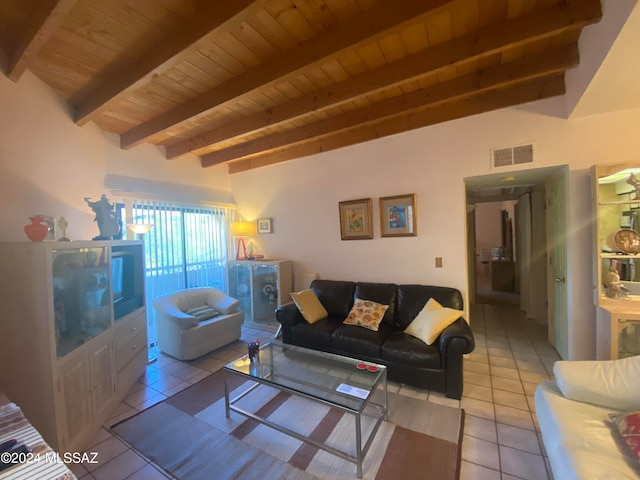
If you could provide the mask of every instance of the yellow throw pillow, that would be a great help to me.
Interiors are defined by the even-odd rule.
[[[312,324],[328,316],[328,313],[315,294],[311,289],[307,289],[300,292],[293,292],[290,294],[294,302],[305,320],[310,324]]]
[[[369,300],[363,300],[356,298],[353,306],[343,323],[349,325],[354,325],[361,326],[374,331],[378,331],[378,328],[383,318],[385,313],[389,306],[380,304]]]
[[[435,341],[444,329],[459,318],[463,313],[462,311],[441,306],[437,301],[430,299],[422,310],[404,331],[404,332],[421,340],[430,345]]]

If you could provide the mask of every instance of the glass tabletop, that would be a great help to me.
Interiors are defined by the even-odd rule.
[[[227,364],[224,369],[261,380],[263,383],[285,388],[355,411],[361,411],[386,372],[386,366],[351,358],[277,342],[271,342],[261,347],[259,357],[261,361],[252,364],[244,357]]]

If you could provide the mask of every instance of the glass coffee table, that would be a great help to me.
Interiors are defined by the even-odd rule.
[[[346,357],[276,342],[270,342],[260,349],[260,363],[251,363],[243,357],[224,366],[225,388],[225,414],[228,419],[231,411],[242,414],[274,429],[356,464],[358,478],[362,478],[362,463],[383,420],[387,420],[388,400],[386,366]],[[337,448],[314,440],[305,435],[237,406],[237,402],[252,392],[261,384],[338,409],[354,416],[355,430],[355,455],[344,449]],[[254,383],[231,400],[228,378],[234,374]],[[375,403],[372,398],[374,393],[381,386],[382,399]],[[363,416],[368,422],[363,432]]]

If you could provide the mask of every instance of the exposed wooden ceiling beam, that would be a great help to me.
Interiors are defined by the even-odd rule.
[[[303,68],[317,65],[329,57],[349,47],[363,44],[391,31],[401,28],[407,22],[412,21],[453,0],[395,0],[392,2],[384,1],[377,4],[370,10],[321,34],[282,54],[273,59],[243,73],[203,94],[197,96],[169,111],[122,134],[120,138],[122,148],[130,148],[170,128],[188,120],[194,120],[210,111],[257,89],[272,85],[284,77],[298,72]]]
[[[241,0],[220,2],[200,2],[201,7],[196,11],[191,19],[172,32],[133,62],[120,62],[100,74],[84,94],[84,99],[76,105],[76,124],[83,125],[107,109],[117,101],[148,83],[156,75],[160,75],[182,61],[200,46],[205,37],[230,23],[239,21],[262,6],[265,1]]]
[[[331,150],[439,123],[545,98],[565,94],[565,88],[563,74],[554,77],[538,79],[505,89],[501,89],[457,101],[442,108],[429,109],[416,113],[411,113],[374,125],[366,125],[357,129],[338,133],[315,141],[299,145],[280,151],[229,163],[229,173],[233,174]]]
[[[225,125],[189,139],[166,146],[166,154],[169,159],[177,158],[187,153],[194,152],[241,135],[256,133],[266,128],[370,94],[401,82],[435,74],[448,67],[474,60],[569,31],[579,29],[601,18],[602,12],[598,1],[573,2],[566,6],[553,5],[507,21],[499,25],[488,26],[473,33],[436,46],[366,73],[301,97],[270,109]]]
[[[12,81],[17,82],[28,67],[30,60],[36,56],[40,50],[46,43],[65,16],[71,9],[78,0],[47,0],[42,2],[38,5],[34,6],[30,16],[30,20],[22,32],[22,36],[18,40],[12,51],[8,53],[7,75]]]
[[[296,144],[309,142],[317,138],[338,132],[356,129],[364,125],[377,123],[385,119],[404,114],[438,106],[486,92],[543,77],[557,75],[578,64],[578,48],[576,44],[565,48],[544,52],[531,57],[523,58],[419,90],[385,100],[357,110],[351,111],[291,130],[267,136],[201,156],[201,166],[205,167],[258,154],[266,153],[285,147],[291,147]]]

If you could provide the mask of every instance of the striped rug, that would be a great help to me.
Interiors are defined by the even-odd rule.
[[[356,479],[356,465],[233,412],[229,420],[224,417],[224,372],[218,371],[197,384],[113,427],[112,431],[137,450],[176,477],[183,480],[236,479]],[[363,463],[363,479],[402,480],[431,478],[441,480],[455,480],[459,479],[461,437],[464,415],[463,410],[435,404],[389,392],[389,421],[382,423]],[[314,439],[342,449],[351,448],[350,454],[355,452],[354,417],[339,410],[261,385],[240,401],[237,405]],[[234,375],[232,387],[237,394],[248,386]],[[366,433],[372,424],[363,416],[363,429]]]

